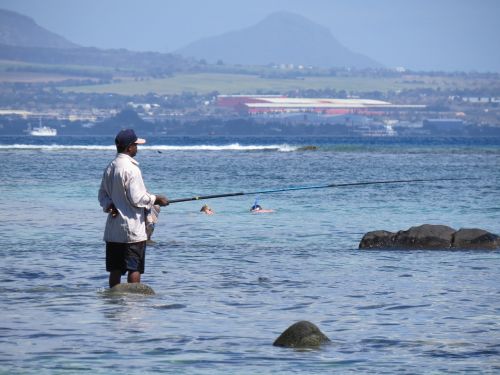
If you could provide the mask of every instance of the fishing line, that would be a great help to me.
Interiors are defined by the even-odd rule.
[[[331,184],[311,186],[303,186],[283,188],[263,190],[259,191],[229,193],[199,196],[195,196],[188,198],[173,199],[169,200],[169,204],[182,202],[220,198],[231,197],[249,195],[273,193],[298,190],[320,189],[327,188],[335,188],[355,186],[362,186],[382,184],[397,184],[402,183],[425,182],[448,181],[473,180],[477,178],[440,178],[436,179],[421,179],[399,180],[371,181],[347,183]]]

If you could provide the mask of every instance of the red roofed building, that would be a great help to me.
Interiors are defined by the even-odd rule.
[[[409,109],[426,108],[422,105],[395,105],[384,101],[368,99],[343,99],[321,98],[290,98],[278,95],[220,95],[217,100],[217,105],[228,108],[232,108],[236,111],[240,112],[244,112],[251,115],[278,113],[295,113],[293,112],[305,113],[310,112],[331,115],[337,115],[353,113],[364,114],[368,115],[381,114],[388,110],[399,109]]]

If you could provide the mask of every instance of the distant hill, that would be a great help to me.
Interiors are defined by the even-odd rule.
[[[190,65],[186,60],[181,57],[170,54],[163,54],[156,52],[134,52],[123,49],[105,50],[92,47],[82,47],[60,36],[37,25],[33,19],[15,12],[0,9],[0,60],[20,61],[38,64],[69,65],[86,65],[106,67],[128,70],[139,70],[144,73],[161,76],[188,69]],[[25,71],[32,71],[30,67],[19,67]],[[56,72],[62,73],[62,69]]]
[[[25,47],[62,48],[60,49],[71,48],[77,48],[79,46],[56,34],[47,30],[36,24],[34,20],[28,17],[12,11],[0,9],[0,44],[12,46]]]
[[[336,40],[329,29],[313,22],[302,16],[288,12],[276,12],[255,25],[238,31],[229,32],[218,36],[200,39],[175,52],[182,55],[214,62],[221,60],[225,63],[258,65],[277,64],[289,64],[322,67],[338,67],[371,68],[383,67],[381,64],[366,56],[351,51]]]
[[[120,69],[122,74],[147,74],[160,77],[182,71],[189,71],[193,66],[185,59],[179,56],[168,54],[163,54],[156,52],[135,52],[122,49],[116,50],[103,50],[91,47],[67,48],[22,47],[3,45],[0,44],[0,60],[19,62],[19,61],[37,64],[44,64],[66,66],[88,66],[113,68],[116,74]],[[21,67],[14,69],[10,71],[43,71],[50,72],[47,69],[39,70],[35,67]],[[62,72],[62,70],[55,70],[55,72]],[[70,70],[74,74],[74,68]],[[85,71],[86,75],[90,71]]]

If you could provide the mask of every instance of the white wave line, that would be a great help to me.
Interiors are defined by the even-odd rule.
[[[148,145],[140,146],[140,149],[144,150],[161,151],[252,151],[267,150],[283,152],[289,152],[296,151],[298,147],[286,144],[276,145],[241,145],[237,142],[232,144],[224,145],[192,145],[188,146],[174,145]],[[60,150],[92,150],[115,151],[116,149],[114,145],[58,145],[60,144],[44,145],[13,144],[11,145],[0,145],[0,150],[51,150],[55,151]]]

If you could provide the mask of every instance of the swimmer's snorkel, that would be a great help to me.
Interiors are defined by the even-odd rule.
[[[258,204],[258,196],[257,196],[252,207],[251,207],[250,211],[254,211],[260,209],[260,206]]]

